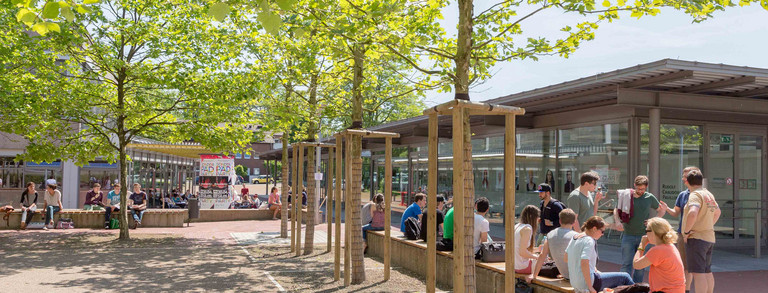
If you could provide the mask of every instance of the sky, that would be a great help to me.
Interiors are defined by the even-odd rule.
[[[693,23],[691,17],[673,9],[662,10],[658,16],[648,16],[637,19],[622,14],[622,18],[612,23],[603,22],[596,31],[594,40],[582,43],[581,47],[567,59],[559,56],[543,57],[539,61],[519,60],[497,64],[493,70],[495,76],[470,90],[470,98],[475,101],[482,101],[602,73],[668,58],[692,61],[764,68],[768,68],[768,11],[755,4],[747,7],[736,7],[715,13],[714,17],[701,23]],[[573,25],[583,19],[575,15],[567,15],[554,10],[543,14],[538,14],[523,23],[524,36],[541,36],[545,37],[560,36],[557,30],[564,25]],[[441,23],[448,33],[455,34],[458,11],[455,4],[443,10],[445,20]],[[426,105],[431,106],[448,101],[453,98],[453,93],[442,93],[431,91],[426,93]],[[483,2],[491,2],[478,0],[475,8],[476,12],[484,10]]]

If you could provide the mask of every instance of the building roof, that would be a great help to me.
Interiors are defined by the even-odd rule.
[[[164,142],[147,138],[136,137],[127,145],[131,148],[157,152],[189,158],[199,158],[201,154],[211,153],[207,148],[196,142],[190,142],[172,143]]]

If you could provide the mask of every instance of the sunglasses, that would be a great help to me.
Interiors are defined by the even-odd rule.
[[[653,231],[649,229],[646,229],[645,231],[646,233],[651,232]]]
[[[604,234],[606,229],[605,228],[603,229],[598,230],[603,234]]]

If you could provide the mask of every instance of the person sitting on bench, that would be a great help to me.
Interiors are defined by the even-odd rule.
[[[120,211],[120,196],[121,186],[118,182],[113,185],[113,190],[108,193],[107,198],[107,202],[105,205],[105,229],[109,229],[110,222],[112,213]],[[120,220],[118,216],[118,221]]]
[[[436,200],[437,204],[436,215],[436,240],[440,243],[443,233],[444,215],[442,211],[445,201],[444,197],[441,195],[437,195]],[[421,217],[422,221],[421,222],[420,237],[423,241],[427,241],[428,235],[428,223],[427,219],[428,211],[424,211]]]
[[[20,226],[21,230],[25,230],[27,225],[31,222],[32,218],[37,210],[36,203],[38,199],[38,194],[35,188],[35,182],[28,182],[25,189],[22,194],[20,202],[22,214]],[[30,196],[34,193],[34,199],[30,201]]]
[[[99,183],[94,183],[91,190],[86,193],[84,206],[83,209],[86,210],[103,210],[103,205],[104,193],[100,190],[101,186]]]
[[[474,239],[473,243],[475,256],[476,259],[481,259],[480,248],[481,243],[487,243],[492,241],[488,234],[490,225],[488,220],[484,218],[488,211],[490,206],[489,201],[486,197],[479,197],[475,202],[475,208],[476,212],[474,215]]]
[[[54,214],[60,212],[63,208],[62,200],[62,196],[61,192],[56,189],[58,185],[54,184],[48,184],[46,190],[44,194],[44,210],[46,211],[45,222],[44,230],[48,230],[49,227],[52,228],[54,227],[54,222],[53,220]]]
[[[143,215],[146,210],[147,200],[147,195],[141,189],[141,185],[138,183],[134,183],[133,188],[133,192],[128,200],[128,205],[130,208],[133,217],[135,221],[134,224],[133,229],[135,229],[139,226],[141,226],[141,222],[143,218]]]
[[[541,245],[541,253],[538,258],[532,275],[525,279],[530,282],[538,277],[547,255],[553,260],[558,270],[564,279],[569,279],[569,272],[567,264],[565,260],[565,249],[573,238],[578,233],[573,231],[572,227],[576,218],[575,212],[570,209],[564,209],[559,214],[559,227],[549,232]]]
[[[540,212],[537,206],[531,205],[527,205],[523,210],[520,217],[520,222],[515,225],[514,245],[515,255],[515,273],[526,274],[532,273],[533,261],[539,257],[532,252],[535,245],[534,231],[537,231]]]

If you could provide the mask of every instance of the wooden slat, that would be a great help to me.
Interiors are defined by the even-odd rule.
[[[329,148],[328,158],[327,165],[327,171],[328,177],[326,181],[326,201],[326,214],[327,236],[327,252],[330,253],[332,249],[333,243],[332,235],[333,231],[332,218],[332,208],[334,197],[333,187],[334,177],[333,160],[334,162],[334,148]],[[338,233],[338,230],[335,231]]]
[[[525,110],[518,107],[502,105],[498,105],[462,100],[453,100],[431,108],[426,109],[423,113],[427,115],[435,113],[440,114],[451,114],[454,116],[457,114],[455,110],[459,108],[472,110],[471,115],[484,115],[480,113],[487,115],[496,114],[510,114],[521,115],[525,114]]]
[[[296,236],[297,234],[296,243],[296,256],[301,256],[301,236],[302,214],[301,210],[302,206],[303,194],[302,194],[304,185],[303,184],[304,160],[304,147],[299,146],[298,151],[298,170],[297,175],[298,179],[296,183],[298,187],[294,193],[293,203],[297,208],[297,214],[296,219],[297,223]]]
[[[433,293],[436,291],[436,234],[436,213],[437,207],[436,200],[437,196],[438,162],[438,115],[435,113],[429,115],[428,144],[428,217],[427,221],[428,225],[427,248],[427,293]]]
[[[336,162],[335,166],[336,178],[334,196],[335,200],[335,224],[336,230],[335,241],[336,243],[334,257],[334,280],[337,281],[340,279],[340,268],[341,246],[341,192],[342,170],[342,143],[340,139],[336,139]]]
[[[385,185],[384,189],[385,209],[385,231],[384,252],[384,264],[385,268],[384,273],[384,280],[386,281],[390,279],[391,262],[391,226],[392,182],[392,138],[387,136],[385,143],[386,144],[385,151]]]
[[[392,138],[396,138],[401,137],[399,133],[384,132],[354,129],[348,129],[341,132],[342,133],[352,135],[357,135],[368,138],[386,138],[388,137]]]
[[[310,147],[333,148],[337,145],[328,143],[310,142],[301,142],[297,144],[302,147]]]
[[[504,169],[505,183],[504,187],[505,191],[504,206],[505,230],[505,234],[507,238],[507,243],[514,243],[515,207],[515,152],[516,148],[515,141],[515,115],[507,114],[505,118],[504,155]],[[514,249],[507,249],[505,253],[506,272],[514,272],[515,266],[515,262]],[[505,274],[505,284],[515,284],[515,274]],[[514,286],[506,286],[505,292],[510,293],[514,292]]]
[[[297,182],[296,178],[297,178],[296,174],[298,173],[297,166],[297,162],[298,158],[297,154],[297,150],[294,146],[293,151],[291,171],[291,175],[293,179],[292,198],[292,202],[290,210],[291,214],[291,252],[295,252],[296,242],[296,204],[295,206],[296,198]]]
[[[351,146],[349,136],[343,136],[346,150],[344,164],[345,170],[344,174],[345,182],[344,194],[345,206],[345,239],[344,243],[345,251],[344,266],[345,264],[344,272],[345,286],[349,286],[351,282],[351,237],[349,221],[350,219],[349,214],[350,208],[355,208],[350,206],[350,190],[349,185],[351,181],[351,167],[350,152]]]
[[[464,167],[463,136],[465,131],[462,116],[463,109],[459,108],[458,111],[454,111],[452,118],[453,130],[453,188],[454,196],[453,200],[454,204],[454,242],[453,277],[453,286],[454,292],[459,293],[465,292],[464,267],[465,269],[465,253],[464,248],[465,242],[464,221],[465,223],[464,214],[465,181]]]

